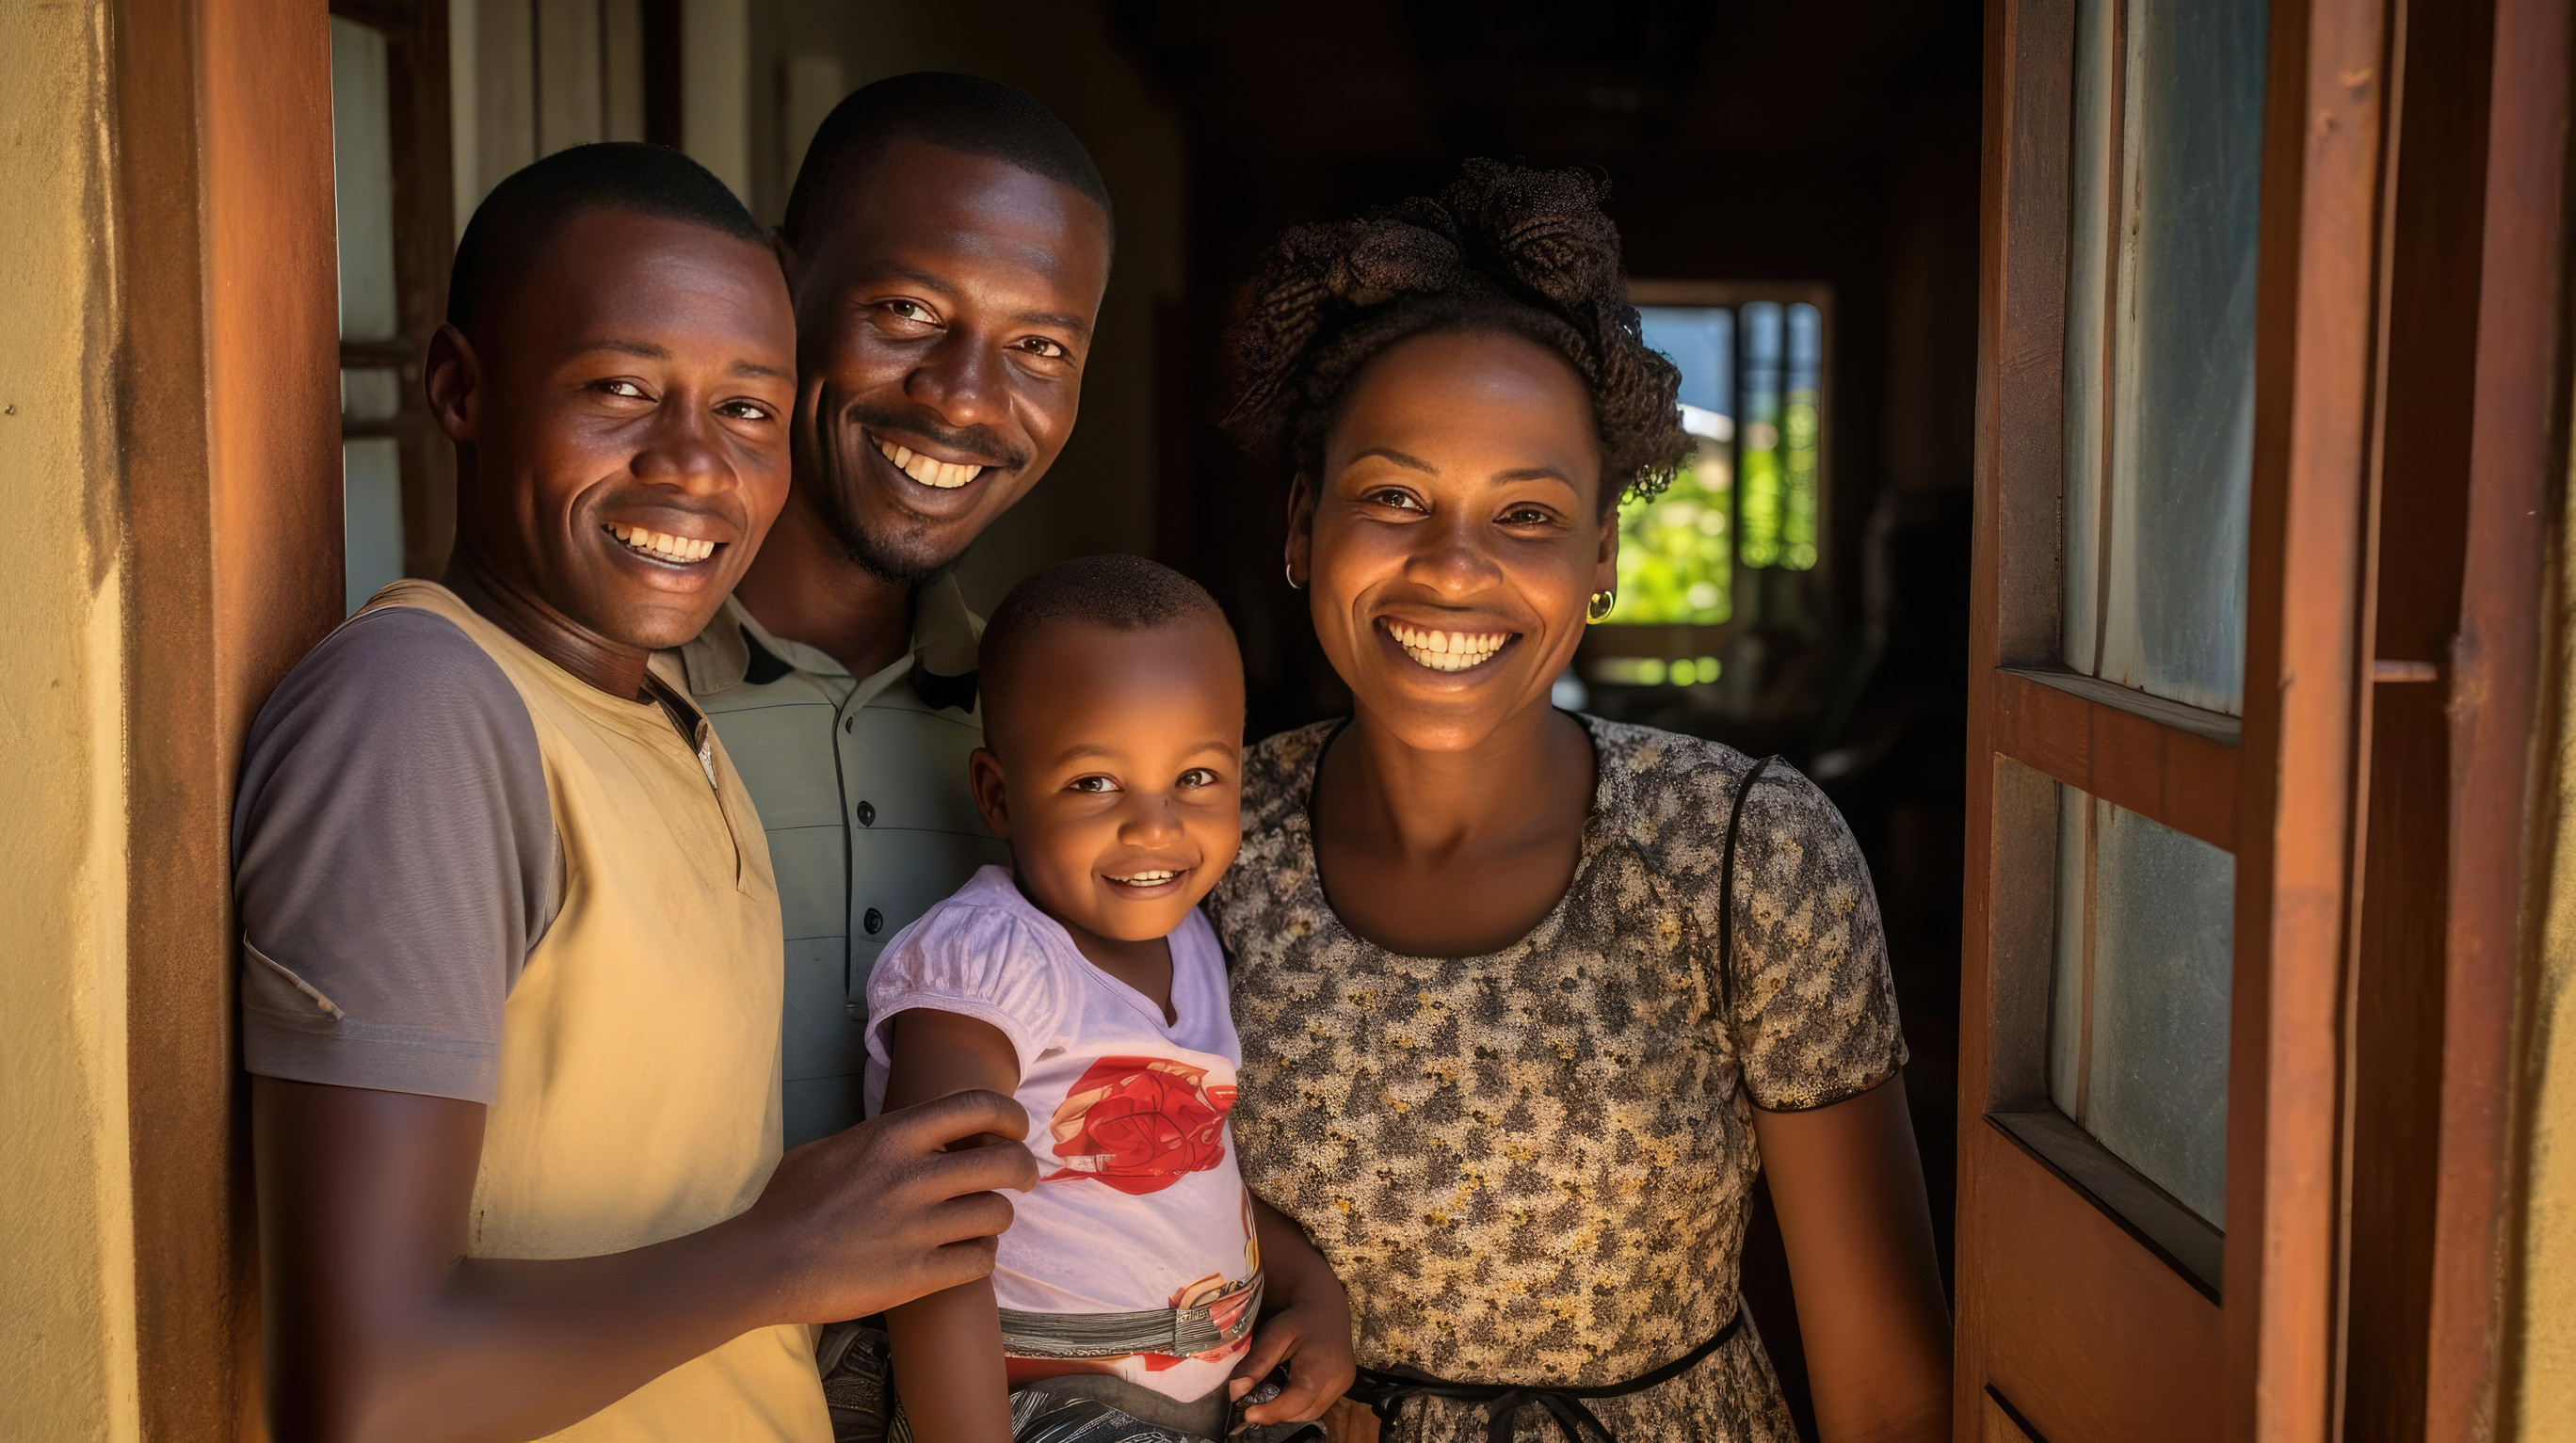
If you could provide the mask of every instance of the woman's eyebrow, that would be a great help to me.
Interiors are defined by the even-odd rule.
[[[1575,484],[1564,472],[1552,467],[1541,466],[1515,469],[1497,473],[1493,480],[1505,483],[1530,480],[1553,479],[1570,486]]]
[[[1433,475],[1439,474],[1437,468],[1427,461],[1388,447],[1372,447],[1361,451],[1352,456],[1353,461],[1373,457],[1383,458],[1403,467]]]

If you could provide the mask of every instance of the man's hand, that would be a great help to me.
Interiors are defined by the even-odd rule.
[[[1009,1227],[1014,1210],[1001,1191],[1034,1189],[1039,1169],[1024,1144],[1028,1117],[1017,1103],[997,1092],[972,1089],[899,1109],[787,1153],[758,1202],[737,1221],[758,1230],[781,1267],[781,1316],[785,1321],[824,1323],[865,1316],[990,1274],[998,1234]]]

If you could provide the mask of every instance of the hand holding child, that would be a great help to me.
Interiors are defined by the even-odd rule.
[[[867,1315],[990,1274],[998,1235],[1011,1225],[1014,1210],[1002,1190],[1026,1192],[1036,1186],[1038,1166],[1024,1145],[1028,1119],[1020,1104],[994,1091],[964,1091],[891,1112],[787,1153],[758,1200],[739,1221],[759,1228],[774,1243],[787,1293],[778,1314],[789,1321],[823,1323]],[[990,1134],[993,1145],[950,1148],[980,1134]]]

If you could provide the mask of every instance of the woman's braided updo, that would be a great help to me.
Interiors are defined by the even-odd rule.
[[[1483,159],[1469,161],[1440,197],[1410,199],[1354,221],[1296,226],[1282,235],[1265,264],[1250,313],[1235,339],[1245,387],[1226,423],[1239,440],[1311,481],[1319,476],[1325,435],[1355,374],[1399,341],[1434,332],[1489,329],[1520,335],[1561,355],[1591,394],[1603,469],[1601,507],[1606,514],[1621,495],[1662,491],[1693,446],[1679,425],[1677,367],[1643,343],[1638,314],[1626,297],[1616,228],[1600,207],[1607,184],[1576,170],[1536,171]]]

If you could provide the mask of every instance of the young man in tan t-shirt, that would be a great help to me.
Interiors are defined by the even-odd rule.
[[[278,1439],[471,1437],[824,1442],[830,1436],[809,1325],[858,1316],[985,1274],[1010,1208],[992,1190],[1033,1185],[1035,1166],[1017,1143],[945,1152],[978,1133],[1023,1137],[1027,1120],[1007,1098],[969,1094],[874,1121],[780,1159],[778,899],[761,828],[713,729],[647,659],[701,631],[775,518],[787,488],[786,420],[795,402],[793,318],[774,254],[729,192],[675,150],[607,144],[558,153],[504,182],[479,210],[459,251],[449,315],[426,360],[431,410],[459,447],[459,544],[446,584],[399,582],[307,656],[267,703],[249,739],[235,821],[236,884],[244,930],[244,1047],[253,1087],[271,1429]]]

